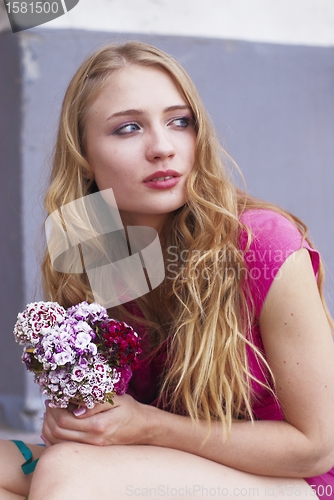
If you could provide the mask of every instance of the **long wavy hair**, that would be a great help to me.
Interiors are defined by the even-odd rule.
[[[268,387],[273,387],[272,375],[263,355],[253,344],[250,334],[253,317],[253,312],[243,279],[245,269],[244,256],[238,245],[241,230],[245,230],[240,221],[240,213],[249,208],[272,208],[282,213],[292,221],[306,238],[307,228],[300,220],[278,208],[250,197],[236,188],[231,179],[231,160],[221,147],[195,87],[184,70],[173,58],[156,48],[140,42],[129,42],[122,45],[107,45],[87,59],[76,72],[67,90],[63,103],[54,155],[50,185],[46,195],[45,204],[48,214],[60,209],[63,205],[96,191],[93,173],[85,157],[85,123],[91,106],[114,72],[132,64],[162,69],[168,73],[192,109],[196,133],[195,165],[188,179],[186,204],[174,212],[163,229],[161,239],[167,260],[171,249],[176,249],[173,270],[167,268],[165,280],[158,288],[136,301],[141,313],[139,317],[120,306],[110,312],[113,316],[126,317],[134,322],[144,322],[149,333],[152,349],[158,348],[162,341],[167,340],[169,357],[161,386],[161,400],[168,395],[169,409],[191,416],[193,421],[219,419],[227,435],[234,418],[252,418],[252,374],[247,363],[246,346],[253,348],[268,373]],[[58,273],[51,265],[49,254],[46,250],[43,266],[44,287],[47,298],[68,307],[83,300],[94,301],[86,274]],[[322,295],[323,270],[321,266],[318,283]],[[187,259],[182,261],[182,252],[186,252]]]

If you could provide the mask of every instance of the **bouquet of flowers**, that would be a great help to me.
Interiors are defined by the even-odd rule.
[[[66,408],[73,402],[91,409],[98,403],[108,402],[113,404],[112,396],[124,394],[132,375],[132,370],[138,366],[138,356],[141,351],[139,345],[141,339],[133,329],[125,323],[109,318],[106,309],[96,303],[83,302],[66,310],[55,302],[36,302],[27,305],[25,310],[18,315],[14,330],[14,335],[17,342],[25,346],[22,359],[28,369],[34,373],[35,381],[40,385],[50,401],[49,406],[56,408]]]

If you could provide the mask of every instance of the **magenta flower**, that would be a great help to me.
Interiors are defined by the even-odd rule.
[[[100,304],[83,302],[66,310],[55,302],[35,302],[27,305],[26,310],[19,314],[14,329],[14,335],[17,342],[25,346],[22,359],[28,369],[34,373],[35,380],[41,387],[43,392],[50,400],[50,407],[66,408],[72,400],[91,408],[97,403],[110,402],[115,394],[125,394],[134,368],[138,365],[138,356],[140,352],[140,339],[129,325],[109,318],[106,311]]]

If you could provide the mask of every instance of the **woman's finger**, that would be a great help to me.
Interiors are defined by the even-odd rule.
[[[101,426],[106,427],[104,420],[102,422],[99,415],[106,414],[107,409],[110,409],[110,405],[100,405],[99,411],[95,409],[95,413],[91,410],[86,410],[88,415],[89,412],[93,413],[84,418],[76,417],[73,413],[63,409],[47,409],[42,434],[51,444],[54,444],[66,441],[72,441],[90,444],[97,444],[101,441],[100,437],[101,431]],[[110,420],[108,417],[108,427],[111,427]]]
[[[47,448],[48,448],[53,445],[52,444],[43,434],[40,437],[45,445],[46,447]]]
[[[102,404],[96,404],[93,409],[88,409],[84,406],[78,406],[72,410],[72,414],[76,417],[89,417],[102,412],[107,411],[115,407],[116,407],[116,405],[112,405],[109,403],[104,403]]]
[[[64,441],[71,440],[75,440],[78,438],[78,434],[84,430],[85,423],[75,418],[72,413],[66,410],[49,408],[46,410],[42,433],[45,439],[49,441],[52,445]]]

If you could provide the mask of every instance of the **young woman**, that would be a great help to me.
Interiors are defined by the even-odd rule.
[[[321,295],[323,272],[319,257],[306,237],[306,228],[299,220],[280,209],[251,198],[234,188],[212,127],[193,84],[182,68],[168,55],[146,44],[131,42],[124,45],[105,47],[84,62],[69,85],[63,104],[50,187],[45,201],[48,213],[97,190],[112,188],[124,226],[150,226],[158,231],[165,258],[166,277],[159,287],[137,300],[109,311],[110,315],[130,322],[143,336],[142,366],[134,372],[127,395],[115,397],[115,404],[71,411],[47,407],[42,433],[47,448],[29,445],[35,459],[40,457],[34,474],[24,475],[20,467],[24,460],[18,447],[12,442],[1,443],[0,498],[37,500],[80,499],[166,498],[249,497],[334,498],[334,350],[329,318]],[[93,298],[86,275],[63,274],[53,269],[47,253],[43,267],[46,296],[66,307]]]

